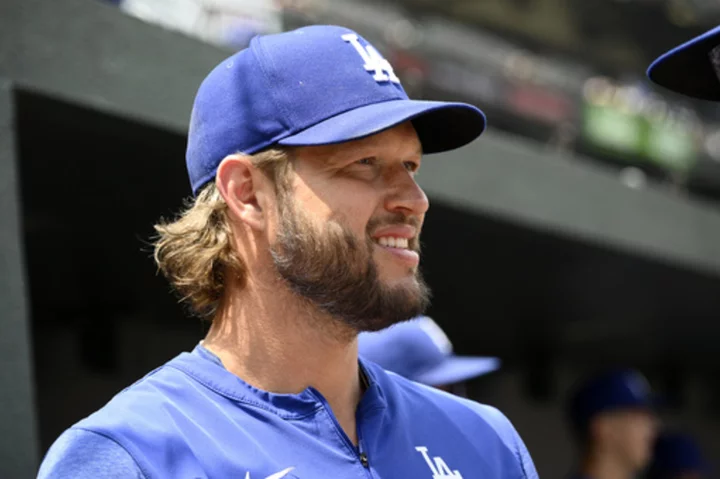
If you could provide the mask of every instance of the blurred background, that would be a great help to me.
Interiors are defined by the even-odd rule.
[[[643,72],[655,56],[720,23],[720,0],[2,0],[0,6],[0,477],[31,477],[48,447],[63,430],[99,407],[120,390],[202,338],[206,326],[187,316],[154,268],[148,243],[156,219],[176,213],[190,192],[184,166],[185,135],[194,92],[205,74],[223,58],[247,45],[253,36],[318,23],[340,24],[357,30],[389,59],[411,97],[463,101],[479,105],[488,115],[490,130],[471,146],[427,160],[419,179],[432,201],[425,227],[423,269],[435,296],[429,313],[451,338],[458,353],[500,357],[504,367],[469,384],[470,397],[498,407],[511,419],[530,449],[541,477],[561,477],[571,469],[576,450],[562,414],[569,387],[593,370],[615,366],[639,368],[666,400],[662,421],[693,433],[711,460],[720,459],[720,105],[685,99],[650,85]]]

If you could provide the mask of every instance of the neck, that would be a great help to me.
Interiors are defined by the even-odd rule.
[[[216,318],[203,344],[220,358],[227,369],[258,389],[281,394],[297,394],[310,387],[317,389],[325,398],[348,437],[356,444],[355,411],[361,395],[356,334],[347,327],[324,315],[293,294],[279,281],[263,284],[250,281],[242,288],[227,283],[227,293],[223,308]]]
[[[582,472],[584,476],[594,479],[633,479],[636,472],[630,469],[618,458],[610,454],[606,454],[595,452],[588,455],[583,465]]]

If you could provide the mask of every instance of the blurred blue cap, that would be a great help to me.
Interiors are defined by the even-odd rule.
[[[191,113],[186,160],[193,193],[197,194],[201,187],[214,178],[219,164],[226,155],[237,153],[252,154],[274,145],[307,146],[340,143],[372,135],[411,119],[425,153],[435,153],[454,149],[470,142],[480,135],[485,127],[485,116],[479,109],[469,104],[410,100],[388,61],[367,41],[351,30],[336,26],[310,26],[283,33],[254,37],[247,48],[231,56],[211,71],[199,87]]]
[[[376,363],[385,369],[396,373],[411,380],[433,386],[451,385],[483,375],[499,369],[500,359],[492,357],[479,357],[457,356],[452,353],[452,344],[440,327],[429,317],[423,316],[412,320],[397,324],[379,332],[361,333],[358,338],[360,356]]]
[[[571,398],[568,412],[571,420],[577,428],[584,429],[593,417],[602,413],[627,409],[641,409],[654,410],[657,405],[657,400],[650,387],[649,383],[643,375],[633,369],[608,371],[593,377],[580,385]]]
[[[720,50],[716,48],[720,45],[720,26],[709,31],[663,54],[650,65],[647,72],[649,78],[654,82],[673,91],[692,97],[705,100],[720,101],[720,82],[717,71],[720,66]]]
[[[650,467],[648,476],[652,478],[674,477],[683,473],[709,473],[710,466],[703,457],[698,445],[691,436],[683,433],[675,432],[665,432],[658,437],[655,446],[653,460]]]

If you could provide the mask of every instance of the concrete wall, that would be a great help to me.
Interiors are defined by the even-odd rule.
[[[29,305],[27,298],[21,211],[19,199],[19,176],[17,170],[15,113],[11,83],[0,76],[0,386],[0,477],[16,478],[31,477],[36,464],[37,447],[32,368],[29,335]]]

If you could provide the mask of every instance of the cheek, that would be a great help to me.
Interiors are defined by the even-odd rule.
[[[280,226],[280,217],[279,204],[275,202],[271,207],[267,207],[267,210],[263,212],[263,213],[266,218],[266,231],[265,231],[267,239],[272,243],[276,240]]]
[[[636,427],[639,431],[638,434],[644,437],[651,437],[655,429],[655,420],[650,416],[643,416],[637,419]]]
[[[641,422],[634,425],[629,432],[628,436],[631,437],[635,447],[641,450],[645,450],[651,446],[653,437],[653,429],[651,424],[645,422]]]
[[[382,201],[379,194],[371,186],[355,181],[340,181],[330,187],[326,184],[321,188],[316,185],[312,188],[303,182],[296,183],[294,195],[297,208],[301,208],[316,221],[321,222],[331,219],[337,220],[347,226],[358,236],[362,236],[366,234],[368,224],[374,216],[378,216]]]
[[[347,196],[342,202],[338,202],[332,210],[332,217],[346,225],[359,237],[364,237],[368,233],[368,227],[374,218],[381,216],[377,211],[376,205],[369,201],[364,201],[357,197]]]
[[[310,190],[298,188],[290,201],[293,201],[293,206],[296,212],[305,216],[314,223],[323,223],[333,215],[333,211],[330,204],[323,199],[317,196]]]

